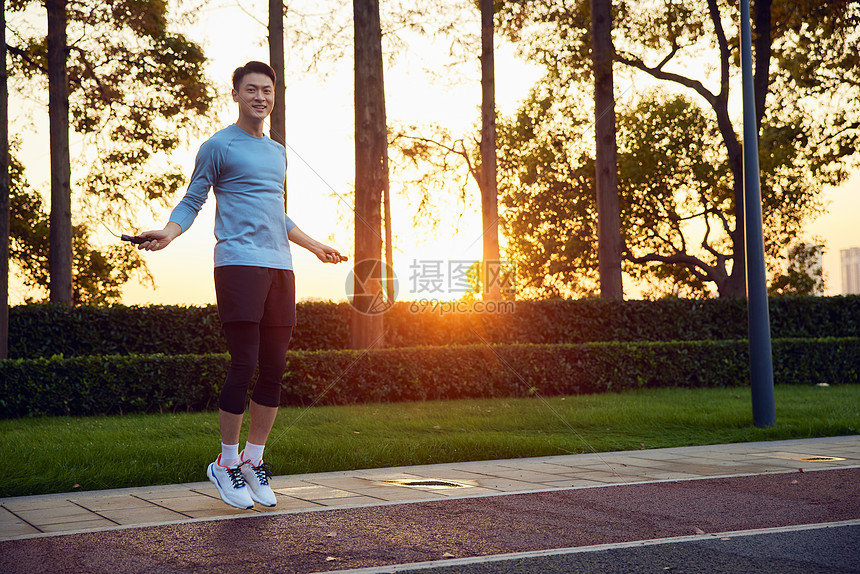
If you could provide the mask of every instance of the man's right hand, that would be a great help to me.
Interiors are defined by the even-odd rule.
[[[181,227],[176,222],[168,222],[164,229],[160,230],[155,230],[143,232],[137,235],[142,238],[151,239],[138,245],[138,250],[157,251],[163,249],[169,245],[172,241],[182,233]]]

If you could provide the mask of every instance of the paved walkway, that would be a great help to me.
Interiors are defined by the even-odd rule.
[[[496,495],[517,492],[538,492],[618,484],[791,472],[860,467],[860,436],[717,445],[445,464],[272,477],[271,483],[278,497],[277,509],[238,510],[225,505],[210,482],[0,499],[0,541],[162,524],[178,524],[256,515],[297,513],[328,508],[341,508]]]

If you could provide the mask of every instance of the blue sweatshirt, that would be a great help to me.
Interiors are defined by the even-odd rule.
[[[256,137],[249,134],[235,123],[217,132],[200,147],[186,194],[173,210],[169,220],[178,224],[183,232],[189,228],[207,199],[210,188],[214,189],[216,200],[214,266],[238,265],[264,267],[279,269],[293,269],[288,234],[295,225],[285,213],[283,188],[286,172],[286,153],[284,147],[266,136]]]

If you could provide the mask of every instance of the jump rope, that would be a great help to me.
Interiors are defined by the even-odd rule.
[[[473,328],[473,327],[469,328],[505,367],[510,370],[527,391],[536,396],[547,409],[583,444],[622,482],[628,482],[573,426],[539,391],[529,384],[521,374],[485,339]],[[320,403],[327,393],[339,383],[347,375],[354,365],[370,352],[383,337],[387,333],[387,329],[364,349],[345,367],[343,371],[322,390],[309,405],[302,409],[288,425],[272,439],[267,441],[269,447],[279,442],[309,411]],[[287,141],[285,135],[272,130],[268,117],[263,121],[270,132],[284,141],[285,145],[322,183],[355,213],[355,208],[306,160]],[[137,246],[153,239],[134,235],[122,234],[118,235],[112,231],[105,225],[106,229],[113,235],[123,241]],[[481,233],[471,245],[475,244],[490,228],[498,223],[498,219]],[[237,93],[239,98],[246,104],[250,103]],[[378,236],[373,228],[368,225],[371,230]],[[626,93],[632,85],[623,92]],[[346,262],[346,257],[341,260]],[[526,192],[522,192],[519,197]]]

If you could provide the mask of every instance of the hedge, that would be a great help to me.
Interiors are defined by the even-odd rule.
[[[66,357],[87,355],[170,354],[206,354],[226,351],[226,345],[220,332],[221,326],[215,307],[153,306],[71,306],[56,304],[33,304],[9,308],[9,358],[31,358],[61,355]]]
[[[746,300],[726,298],[705,300],[669,299],[654,301],[617,301],[597,299],[512,302],[512,313],[451,313],[443,306],[404,302],[398,303],[384,315],[386,345],[396,347],[479,344],[485,341],[498,344],[562,344],[609,341],[731,340],[747,337]],[[10,311],[10,358],[33,358],[60,355],[68,357],[95,354],[210,354],[227,352],[215,307],[148,306],[70,307],[61,305],[39,304],[13,307]],[[860,296],[788,297],[770,299],[772,338],[860,337]],[[299,303],[292,345],[293,350],[333,350],[349,348],[349,321],[351,309],[347,303]]]
[[[654,387],[720,387],[748,385],[748,344],[745,340],[569,344],[559,345],[484,345],[380,349],[368,351],[290,351],[282,396],[282,405],[340,404],[489,397],[523,397],[536,390],[545,395],[592,393]],[[59,357],[0,361],[0,418],[47,415],[90,415],[149,412],[215,410],[219,390],[229,363],[227,354],[198,356],[186,355]],[[775,383],[787,384],[860,383],[860,338],[782,339],[773,341]]]

